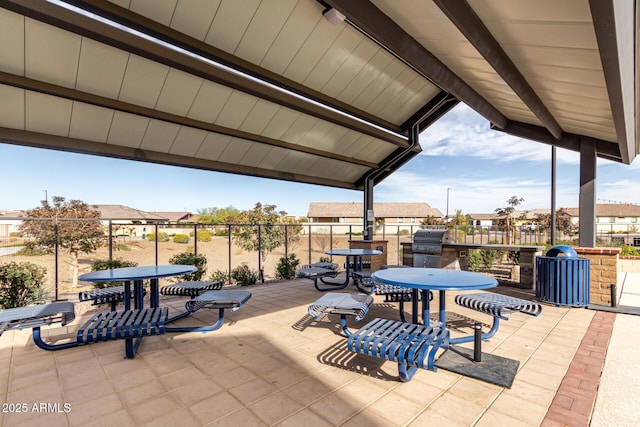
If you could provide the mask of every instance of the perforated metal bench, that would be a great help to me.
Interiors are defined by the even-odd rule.
[[[223,283],[219,281],[184,281],[163,286],[160,290],[160,294],[167,296],[188,296],[192,298],[199,296],[201,293],[209,291],[218,290],[222,289]],[[178,314],[168,319],[168,322],[172,322],[176,320],[192,314],[188,310]]]
[[[331,269],[320,267],[308,267],[296,270],[296,276],[302,278],[306,278],[312,280],[315,288],[319,291],[323,292],[332,290],[341,289],[345,288],[348,284],[332,286],[320,287],[317,280],[326,277],[330,277],[334,278],[338,275],[338,271]]]
[[[500,319],[508,320],[505,314],[516,312],[538,317],[542,310],[542,306],[534,302],[508,296],[486,292],[487,293],[467,294],[461,294],[456,296],[454,300],[458,305],[486,314],[493,316],[493,324],[490,330],[486,333],[482,335],[482,340],[486,340],[492,337],[497,331],[499,327]],[[451,338],[451,344],[456,344],[473,341],[474,336]]]
[[[125,302],[125,289],[123,284],[119,286],[117,286],[102,288],[98,288],[79,292],[78,297],[80,302],[88,301],[92,301],[92,305],[110,304],[111,311],[115,311],[118,302]],[[133,287],[130,287],[131,290],[130,295],[134,296]],[[128,309],[129,308],[126,304],[124,308]],[[146,289],[142,291],[146,294]]]
[[[0,311],[0,336],[6,331],[30,328],[39,328],[42,326],[48,326],[54,323],[61,323],[63,327],[75,319],[74,305],[70,302],[55,302],[53,303],[8,309]]]
[[[427,326],[380,318],[376,318],[352,334],[348,339],[348,349],[356,353],[380,358],[398,363],[399,379],[404,382],[410,381],[419,368],[437,371],[434,363],[436,354],[440,348],[448,348],[449,342],[449,331],[437,323]]]
[[[71,302],[58,302],[36,306],[16,308],[0,311],[0,335],[7,330],[31,328],[34,342],[40,348],[51,351],[97,342],[121,339],[125,339],[125,353],[127,358],[134,358],[143,336],[163,334],[167,332],[208,332],[218,329],[224,323],[224,309],[237,310],[252,296],[249,291],[208,291],[187,301],[186,309],[191,313],[204,308],[220,310],[218,320],[213,325],[190,327],[167,327],[166,323],[170,320],[168,307],[162,307],[104,312],[95,314],[78,329],[75,341],[56,344],[50,344],[43,341],[40,328],[58,322],[64,326],[75,318],[74,307]]]
[[[350,336],[351,334],[347,327],[346,320],[346,316],[354,316],[354,320],[357,322],[363,319],[367,314],[370,306],[373,302],[373,298],[367,295],[340,293],[329,293],[324,295],[308,307],[308,312],[313,318],[317,319],[326,314],[336,314],[340,315],[340,325],[346,336]]]
[[[222,326],[224,319],[224,310],[228,309],[232,312],[236,311],[250,299],[252,295],[251,292],[242,290],[217,290],[213,291],[207,291],[189,300],[185,303],[186,312],[190,314],[202,309],[218,309],[218,321],[212,325],[197,327],[166,327],[166,332],[207,332],[215,330]],[[172,321],[176,318],[172,318],[167,321]]]
[[[340,266],[336,263],[330,262],[318,262],[314,263],[302,265],[300,268],[302,269],[307,268],[324,268],[333,270],[337,270]]]

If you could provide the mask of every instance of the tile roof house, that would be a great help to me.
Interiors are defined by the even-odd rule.
[[[190,212],[182,211],[171,211],[155,212],[155,211],[150,214],[158,215],[163,217],[171,223],[188,222],[196,222],[198,215],[195,215]]]
[[[596,228],[598,232],[633,232],[640,231],[640,205],[628,204],[596,204]],[[571,215],[573,223],[577,223],[579,218],[579,208],[565,208],[564,211]]]
[[[374,203],[374,212],[375,218],[383,218],[386,224],[419,224],[422,219],[435,217],[441,219],[443,216],[442,212],[426,203]],[[309,206],[308,214],[309,222],[314,223],[357,223],[359,224],[363,222],[363,203],[357,202],[311,202]]]
[[[100,204],[98,205],[90,205],[90,207],[94,208],[100,212],[101,219],[122,220],[126,220],[140,222],[160,222],[169,220],[165,216],[154,213],[144,211],[122,205],[108,204],[104,205]]]

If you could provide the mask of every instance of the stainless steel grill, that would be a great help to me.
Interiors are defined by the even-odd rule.
[[[444,230],[418,230],[414,235],[412,246],[413,258],[413,267],[425,267],[440,268],[441,264],[442,244],[448,242],[448,231]]]

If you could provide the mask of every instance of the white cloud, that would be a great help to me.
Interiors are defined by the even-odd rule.
[[[551,159],[551,149],[549,145],[512,136],[496,130],[491,130],[487,121],[464,104],[460,104],[420,135],[420,143],[423,149],[422,155],[433,156],[457,156],[462,155],[476,157],[487,160],[512,161],[545,161]],[[561,149],[557,149],[557,164],[579,164],[579,153]]]

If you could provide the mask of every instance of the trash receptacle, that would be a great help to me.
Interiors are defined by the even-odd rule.
[[[536,298],[541,301],[562,305],[578,307],[588,306],[590,302],[590,260],[578,258],[578,254],[573,248],[563,245],[558,245],[549,249],[545,256],[536,256]]]

